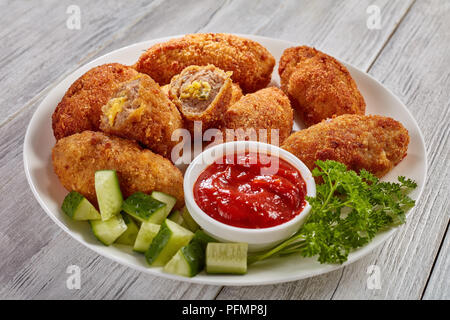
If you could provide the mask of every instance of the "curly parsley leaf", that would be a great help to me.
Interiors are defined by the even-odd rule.
[[[306,222],[297,233],[273,249],[249,257],[249,264],[276,255],[300,254],[306,257],[318,256],[318,260],[322,263],[340,264],[346,261],[349,253],[353,250],[369,243],[379,232],[404,223],[406,219],[406,212],[414,206],[416,202],[406,195],[418,186],[415,182],[402,176],[398,177],[398,183],[383,182],[366,170],[361,170],[359,174],[351,170],[347,170],[344,164],[332,160],[322,161],[318,160],[312,173],[314,177],[320,177],[323,182],[316,186],[316,197],[306,197],[313,210]]]

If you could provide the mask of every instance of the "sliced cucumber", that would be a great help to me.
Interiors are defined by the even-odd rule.
[[[134,251],[144,253],[149,249],[150,245],[155,237],[158,233],[160,229],[160,225],[148,222],[143,222],[140,228],[136,239],[134,245],[133,249]]]
[[[194,237],[192,240],[192,242],[197,241],[195,242],[199,242],[204,250],[206,250],[207,244],[211,242],[220,242],[207,234],[202,230],[197,230],[195,233]]]
[[[168,216],[168,220],[169,219],[173,221],[183,227],[189,230],[189,228],[188,226],[184,220],[182,216],[182,214],[180,210],[175,210]]]
[[[123,213],[121,215],[127,227],[126,231],[115,241],[116,243],[131,246],[135,245],[134,244],[139,231],[139,228],[132,218],[130,218],[127,214]]]
[[[167,204],[155,199],[151,196],[141,192],[138,192],[133,194],[124,201],[122,208],[125,212],[129,214],[138,220],[142,222],[149,222],[153,223],[158,224],[162,223],[166,217],[166,210]]]
[[[75,220],[97,220],[101,219],[101,215],[96,209],[84,196],[79,193],[75,191],[71,191],[65,198],[62,204],[62,211],[70,217]]]
[[[122,193],[121,192],[118,177],[116,171],[112,170],[102,170],[95,172],[95,188],[100,211],[102,220],[107,220],[116,215],[120,213],[123,201]]]
[[[177,210],[175,210],[168,216],[168,220],[169,219],[174,222],[180,225],[182,225],[184,222],[183,218],[181,214],[181,211]]]
[[[203,270],[205,265],[205,253],[208,242],[216,242],[218,241],[208,235],[202,230],[195,231],[195,233],[193,238],[190,243],[186,246],[181,248],[175,255],[166,265],[163,270],[170,273],[177,274],[183,276],[190,277],[194,276]]]
[[[180,248],[188,244],[194,235],[192,232],[182,227],[170,220],[166,219],[163,223],[159,232],[152,242],[149,248],[145,254],[148,264],[154,266],[164,266],[176,253]]]
[[[186,207],[184,207],[181,212],[183,219],[189,230],[193,231],[191,232],[195,232],[199,229],[199,225],[196,222],[192,217]]]
[[[241,274],[245,274],[247,270],[247,259],[248,243],[215,243],[211,242],[207,244],[206,255],[206,271],[209,273],[220,273]]]
[[[128,229],[121,215],[116,215],[105,221],[101,220],[89,220],[93,232],[95,236],[99,241],[108,246],[114,242],[118,238]]]
[[[205,251],[200,242],[192,241],[192,242],[178,250],[178,251],[166,265],[165,264],[164,270],[166,272],[188,277],[192,277],[199,273],[199,272],[203,270],[205,263]]]
[[[176,198],[172,196],[162,192],[157,191],[153,191],[151,195],[154,199],[158,200],[166,204],[166,217],[167,217],[175,205],[177,200],[176,199]]]

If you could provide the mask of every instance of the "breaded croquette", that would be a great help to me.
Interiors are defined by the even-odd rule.
[[[105,132],[111,134],[121,137],[138,141],[153,151],[166,157],[170,157],[171,150],[176,145],[177,141],[172,141],[171,137],[174,131],[183,127],[183,121],[179,112],[176,107],[163,92],[157,83],[147,75],[143,74],[139,74],[131,80],[122,83],[112,97],[102,108],[102,114],[100,124],[100,129]]]
[[[194,121],[201,121],[203,131],[209,128],[216,127],[218,123],[229,106],[231,102],[233,90],[230,74],[212,65],[205,66],[190,66],[184,69],[180,74],[173,77],[170,84],[169,95],[171,99],[184,117],[187,128],[192,131],[194,126]]]
[[[222,124],[222,129],[234,129],[236,134],[238,129],[243,129],[245,135],[252,135],[247,131],[251,129],[259,141],[263,141],[265,138],[260,136],[260,129],[267,129],[267,138],[266,142],[269,143],[276,137],[272,137],[271,130],[278,130],[278,139],[280,144],[289,136],[292,130],[293,122],[293,112],[288,98],[281,90],[275,87],[269,87],[251,94],[247,94],[229,108],[225,114]],[[278,141],[272,141],[274,144]],[[236,137],[240,140],[242,138]]]
[[[388,117],[373,115],[366,116],[360,115],[342,115],[321,122],[308,128],[294,133],[283,143],[282,148],[292,153],[304,162],[306,166],[312,170],[316,160],[335,160],[343,163],[350,169],[358,172],[363,168],[379,177],[383,176],[402,160],[406,156],[409,142],[408,132],[400,122]]]
[[[55,145],[52,152],[52,158],[54,170],[62,184],[67,190],[79,192],[94,204],[97,204],[94,179],[96,171],[109,169],[117,171],[121,190],[125,198],[138,191],[148,193],[157,190],[174,196],[177,200],[177,207],[181,207],[184,201],[183,184],[183,177],[181,172],[167,159],[148,150],[142,149],[136,142],[108,135],[101,132],[85,131],[60,139]]]
[[[102,65],[92,68],[74,82],[67,91],[54,112],[52,116],[52,123],[54,135],[57,140],[67,136],[87,130],[99,130],[101,111],[102,106],[106,104],[116,90],[120,83],[134,78],[138,73],[133,68],[116,63]]]
[[[150,47],[140,58],[135,66],[138,71],[149,75],[162,86],[171,81],[172,77],[178,74],[186,67],[192,65],[205,65],[212,64],[225,71],[233,71],[232,80],[240,85],[245,93],[253,92],[265,87],[269,84],[275,63],[275,59],[266,48],[252,40],[229,34],[217,33],[208,33],[204,34],[192,34]]]
[[[299,113],[306,125],[309,126],[336,115],[349,114],[365,114],[365,102],[355,83],[347,69],[342,64],[332,57],[325,54],[313,48],[304,46],[285,49],[280,61],[279,72],[281,80],[281,87],[291,100],[293,106]]]

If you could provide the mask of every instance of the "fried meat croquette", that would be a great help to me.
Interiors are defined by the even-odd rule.
[[[111,134],[121,137],[138,141],[153,151],[166,157],[170,157],[170,152],[177,142],[171,139],[173,132],[178,129],[183,128],[183,121],[179,112],[176,107],[163,92],[157,83],[147,75],[140,74],[131,80],[122,83],[112,97],[102,108],[102,114],[100,122],[100,129],[105,132]]]
[[[177,208],[182,206],[184,201],[183,184],[183,177],[181,172],[167,159],[148,150],[141,148],[136,142],[108,135],[101,132],[86,131],[60,139],[52,149],[52,158],[54,170],[62,184],[67,190],[79,192],[94,204],[98,204],[95,189],[95,172],[99,170],[117,170],[121,190],[125,198],[138,191],[146,193],[154,191],[161,191],[177,198]]]
[[[351,114],[365,114],[365,102],[355,83],[347,69],[342,64],[332,57],[325,54],[313,48],[305,46],[286,48],[280,60],[279,72],[281,80],[281,87],[291,100],[293,106],[299,113],[302,119],[308,127],[334,115]]]
[[[248,39],[229,34],[217,33],[208,33],[204,34],[192,34],[152,46],[141,56],[135,66],[138,71],[149,75],[162,86],[171,81],[172,77],[178,74],[186,67],[192,65],[205,65],[212,64],[225,71],[233,71],[232,80],[240,85],[245,93],[256,91],[267,86],[271,79],[271,75],[275,64],[275,60],[268,50],[258,43]]]
[[[312,170],[316,160],[334,160],[344,163],[350,169],[358,172],[363,168],[377,176],[382,177],[403,159],[406,155],[409,142],[408,132],[401,123],[391,118],[375,115],[342,115],[321,122],[308,128],[294,133],[282,144],[282,148],[292,153],[304,162],[306,166]]]
[[[233,89],[230,74],[212,65],[205,66],[190,66],[184,69],[180,74],[173,77],[170,83],[169,94],[170,97],[184,117],[187,128],[192,131],[194,126],[194,121],[201,121],[203,131],[209,128],[216,126],[229,106],[233,95]]]
[[[271,130],[278,130],[279,143],[281,143],[290,135],[293,124],[293,112],[288,97],[279,89],[275,87],[269,87],[251,94],[247,94],[229,108],[225,114],[222,124],[225,132],[229,129],[234,129],[234,133],[237,134],[239,129],[243,129],[243,133],[246,135],[256,134],[257,139],[260,141],[266,140],[259,135],[261,129],[267,129],[267,142],[277,143],[278,141],[272,141],[276,137],[272,137]],[[238,140],[242,140],[242,137],[237,137]],[[252,130],[249,134],[248,130]]]
[[[52,116],[52,124],[54,135],[57,140],[67,136],[87,130],[97,131],[99,128],[102,105],[106,104],[116,90],[120,83],[134,78],[139,73],[133,68],[116,63],[102,65],[92,68],[74,82],[67,91],[54,112]]]

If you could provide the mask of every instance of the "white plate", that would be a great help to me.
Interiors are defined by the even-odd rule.
[[[62,186],[53,171],[51,161],[51,150],[55,142],[52,131],[51,116],[56,106],[70,85],[79,77],[94,66],[114,62],[132,65],[144,51],[153,44],[165,41],[170,38],[163,38],[136,44],[120,49],[99,58],[78,69],[55,87],[42,102],[34,113],[27,130],[24,143],[24,164],[26,176],[35,197],[51,219],[73,238],[99,254],[122,264],[152,275],[190,282],[215,285],[234,285],[238,286],[272,284],[297,280],[328,272],[342,267],[342,265],[322,265],[314,259],[295,256],[270,259],[251,266],[247,274],[242,276],[230,275],[209,275],[202,273],[192,278],[186,278],[165,273],[159,268],[149,268],[142,255],[135,253],[123,246],[104,246],[94,238],[87,223],[73,221],[60,211],[60,206],[67,192]],[[412,198],[418,199],[424,187],[427,169],[426,153],[422,134],[416,122],[404,104],[387,89],[369,75],[345,63],[356,82],[367,104],[366,113],[388,116],[400,121],[408,130],[411,138],[407,157],[384,178],[391,181],[401,174],[413,179],[418,183],[418,188],[411,194]],[[250,35],[242,35],[259,42],[271,52],[278,61],[284,49],[297,45],[291,42]],[[370,252],[376,247],[388,239],[395,231],[395,229],[380,234],[369,244],[350,254],[348,260],[344,265],[354,262]],[[273,75],[273,83],[280,83],[276,65]],[[300,124],[295,123],[294,129],[302,128]]]

